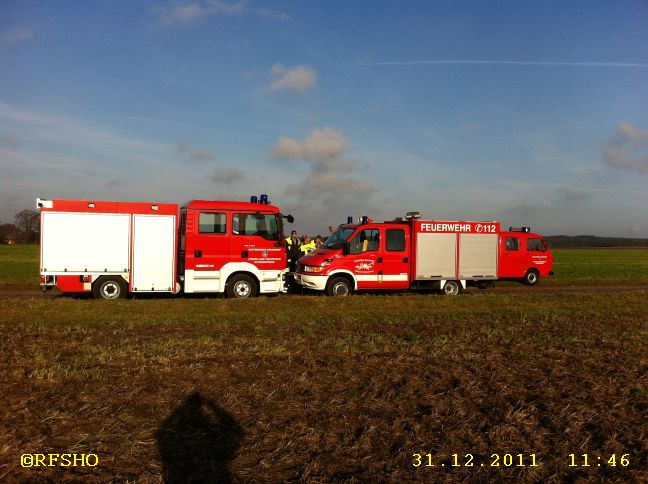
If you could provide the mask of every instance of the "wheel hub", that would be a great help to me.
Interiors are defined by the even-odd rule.
[[[335,284],[333,291],[335,295],[338,295],[343,296],[348,295],[349,291],[347,286],[346,285],[346,284],[340,282],[340,283]]]
[[[101,291],[102,296],[106,299],[114,299],[118,297],[120,292],[120,289],[116,283],[112,282],[107,282],[102,286]]]
[[[235,294],[239,297],[248,297],[251,292],[251,287],[247,283],[243,281],[240,281],[235,284],[234,289]]]

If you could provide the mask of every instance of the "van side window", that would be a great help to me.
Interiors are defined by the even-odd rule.
[[[505,240],[505,246],[506,250],[511,250],[511,251],[515,250],[515,251],[519,250],[519,238],[507,237]]]
[[[405,250],[405,231],[401,229],[386,229],[386,251],[398,251],[400,252]]]
[[[207,213],[201,212],[199,215],[199,233],[206,234],[226,234],[226,213],[213,213],[211,212]]]
[[[357,234],[350,243],[350,254],[357,254],[365,252],[378,250],[380,244],[379,233],[379,229],[364,229]]]
[[[543,239],[535,238],[529,238],[527,241],[527,249],[530,251],[537,251],[542,252],[546,251],[546,244]]]

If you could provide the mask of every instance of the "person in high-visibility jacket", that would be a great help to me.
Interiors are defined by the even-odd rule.
[[[289,265],[290,272],[294,272],[296,270],[297,260],[303,255],[300,249],[301,243],[296,231],[292,230],[291,235],[285,239],[287,257]]]
[[[309,236],[307,235],[303,235],[301,244],[300,249],[302,255],[306,255],[314,251],[316,248],[315,242],[311,240]]]

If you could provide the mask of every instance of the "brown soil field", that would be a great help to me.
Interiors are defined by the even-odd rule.
[[[571,294],[477,292],[458,297],[407,295],[396,297],[355,296],[350,298],[292,297],[236,301],[217,298],[118,301],[110,302],[64,298],[4,299],[0,325],[0,482],[481,482],[579,482],[583,481],[648,482],[648,291]],[[97,466],[21,467],[21,454],[88,453],[97,455]],[[510,454],[525,466],[504,465],[504,454]],[[421,454],[424,464],[415,468],[416,454]],[[587,454],[589,466],[583,466],[583,454]],[[574,453],[577,466],[569,466]]]

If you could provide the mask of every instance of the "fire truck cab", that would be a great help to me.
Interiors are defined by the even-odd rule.
[[[265,204],[241,202],[218,202],[203,200],[194,200],[182,206],[180,211],[179,252],[180,271],[185,293],[206,292],[226,292],[229,297],[242,297],[255,296],[259,294],[280,292],[283,287],[283,275],[287,272],[285,250],[283,242],[282,217],[277,207]]]
[[[504,279],[520,280],[530,285],[551,274],[552,256],[542,236],[531,233],[528,228],[512,229],[508,232],[500,232],[500,222],[428,221],[419,220],[418,212],[410,212],[406,217],[382,223],[371,223],[365,216],[359,224],[349,223],[340,225],[335,233],[328,238],[322,247],[299,260],[296,279],[303,288],[325,292],[329,295],[347,295],[359,290],[437,289],[448,295],[455,295],[470,285],[485,288],[493,285],[495,280]]]

